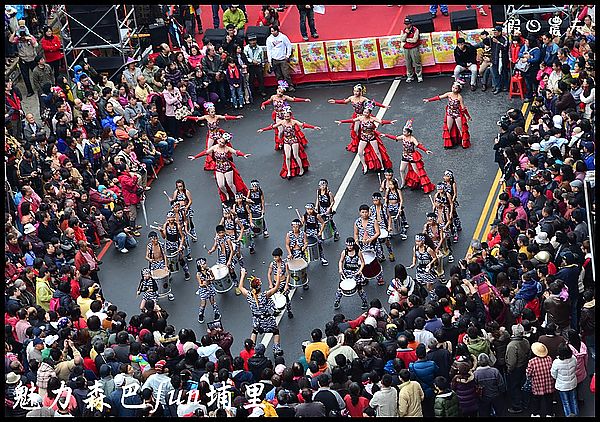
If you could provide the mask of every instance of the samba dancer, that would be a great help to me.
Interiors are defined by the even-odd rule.
[[[356,243],[354,238],[348,237],[345,242],[346,246],[344,250],[341,252],[338,267],[338,269],[341,279],[352,278],[356,281],[357,292],[362,301],[361,309],[368,309],[367,295],[363,288],[364,282],[364,278],[362,272],[365,264],[363,255],[359,247]],[[340,302],[343,295],[342,293],[341,286],[338,286],[333,307],[336,309],[340,309]]]
[[[254,221],[261,220],[262,222],[263,237],[268,239],[269,235],[267,228],[265,213],[266,213],[265,201],[265,197],[264,193],[261,188],[258,180],[255,179],[250,181],[250,189],[246,199],[250,205],[250,210]]]
[[[307,203],[305,206],[305,212],[303,216],[299,216],[304,228],[306,236],[317,237],[319,257],[323,266],[327,266],[329,262],[325,259],[322,244],[322,234],[325,227],[325,221],[316,211],[313,203]]]
[[[253,276],[249,277],[250,285],[250,290],[247,290],[244,286],[246,271],[243,267],[241,274],[238,287],[242,295],[246,298],[252,314],[252,330],[251,339],[255,344],[258,334],[273,333],[273,352],[276,357],[284,354],[280,344],[280,332],[274,314],[274,304],[271,296],[277,292],[280,287],[281,279],[277,278],[274,286],[266,291],[261,291],[262,281],[258,278]]]
[[[398,136],[386,134],[382,135],[397,142],[402,142],[403,148],[400,169],[400,190],[407,186],[412,189],[423,188],[424,193],[428,193],[434,190],[434,186],[428,176],[425,170],[421,155],[415,148],[423,150],[427,154],[433,154],[413,136],[413,126],[412,128],[413,119],[409,119],[404,126],[402,135]]]
[[[436,279],[436,277],[432,270],[434,264],[437,259],[437,257],[433,248],[433,244],[426,234],[422,233],[415,234],[415,245],[413,249],[413,253],[412,264],[406,269],[410,269],[416,266],[416,281],[426,286],[427,290],[431,290]]]
[[[183,221],[184,221],[189,230],[188,232],[193,242],[197,242],[197,235],[193,221],[194,210],[191,207],[193,201],[191,193],[186,187],[185,182],[181,179],[176,180],[176,188],[171,198],[164,190],[163,192],[167,197],[172,206],[175,203],[179,203],[179,205],[184,217]]]
[[[183,252],[186,246],[186,239],[178,214],[172,211],[168,211],[166,221],[160,229],[161,236],[165,239],[165,247],[167,256],[175,256],[175,259],[178,260],[184,271],[184,277],[186,281],[190,279],[189,267],[187,262],[192,260],[190,253],[185,260],[183,257]],[[174,296],[171,292],[169,295],[169,300],[174,300]]]
[[[445,242],[442,246],[444,251],[448,251],[448,262],[450,263],[454,262],[451,246],[452,218],[453,206],[450,195],[444,188],[444,184],[440,183],[436,186],[437,189],[434,197],[432,206],[438,222],[442,228],[444,234]]]
[[[285,246],[288,253],[287,259],[306,259],[305,255],[308,243],[307,236],[304,230],[301,229],[302,223],[299,218],[291,221],[291,230],[286,233],[285,240]],[[308,290],[309,288],[308,282],[302,286],[304,290]]]
[[[202,257],[196,260],[196,264],[197,270],[196,277],[199,287],[197,293],[200,297],[200,302],[198,314],[198,323],[204,323],[204,313],[207,301],[209,301],[213,309],[214,315],[214,321],[219,321],[221,318],[219,308],[215,300],[216,292],[212,282],[216,279],[209,266],[208,267],[206,258]]]
[[[393,176],[393,169],[386,169],[384,173],[384,179],[381,183],[380,190],[383,194],[384,204],[386,205],[389,219],[388,227],[394,227],[394,220],[400,219],[400,228],[399,235],[402,240],[407,240],[407,230],[409,225],[406,219],[405,210],[403,204],[403,196],[399,186],[398,179]]]
[[[305,136],[300,127],[321,130],[320,127],[301,122],[292,118],[291,108],[284,106],[283,113],[283,119],[264,128],[258,129],[257,132],[261,133],[266,130],[276,129],[281,126],[280,138],[283,142],[284,158],[280,175],[283,178],[291,179],[291,177],[302,176],[309,167],[309,163],[305,148],[307,141]]]
[[[366,174],[368,170],[382,170],[392,167],[392,162],[382,141],[379,134],[376,130],[377,124],[395,124],[396,120],[381,120],[371,115],[375,104],[371,101],[367,101],[364,106],[363,113],[355,118],[335,121],[339,126],[342,123],[358,123],[358,135],[359,141],[357,150],[363,169],[363,174]]]
[[[151,275],[151,270],[148,268],[143,268],[141,271],[141,277],[140,281],[138,285],[136,294],[138,295],[142,294],[142,299],[139,308],[141,312],[145,312],[145,305],[147,301],[151,300],[157,303],[159,298],[158,291],[158,286],[156,280],[153,279]]]
[[[310,102],[311,100],[307,98],[292,97],[284,94],[289,86],[285,80],[279,80],[277,89],[275,94],[261,104],[261,110],[264,110],[266,105],[273,103],[273,108],[272,117],[273,123],[278,123],[279,121],[284,119],[283,110],[285,106],[289,107],[288,101],[291,102]],[[280,137],[281,133],[276,127],[275,129],[275,150],[279,150],[283,148],[283,141]]]
[[[345,99],[337,100],[332,98],[328,100],[328,103],[333,104],[346,104],[350,103],[352,106],[354,111],[351,118],[353,119],[360,115],[362,115],[365,107],[365,104],[370,101],[376,106],[382,108],[391,108],[373,100],[370,100],[363,95],[366,93],[366,86],[357,83],[353,88],[353,95]],[[359,124],[356,122],[350,126],[350,131],[351,141],[346,147],[347,150],[351,152],[356,153],[358,149],[359,141],[358,133],[359,129]]]
[[[451,148],[460,145],[465,149],[470,147],[470,137],[468,124],[467,120],[473,120],[464,104],[462,95],[460,93],[462,89],[462,84],[456,80],[452,85],[451,91],[431,98],[423,99],[423,102],[427,103],[432,101],[436,101],[448,98],[443,125],[443,132],[444,148]]]
[[[273,280],[285,280],[285,284],[280,283],[279,291],[277,292],[283,294],[286,300],[286,306],[288,318],[292,319],[294,316],[291,309],[291,301],[289,297],[290,285],[289,286],[290,272],[286,262],[282,260],[283,251],[279,248],[275,248],[272,253],[273,260],[269,265],[267,276],[270,289],[274,287]]]
[[[362,204],[359,208],[359,217],[355,220],[354,227],[354,237],[355,241],[359,246],[361,251],[370,250],[374,249],[378,259],[384,255],[380,244],[377,240],[380,234],[379,224],[370,216],[370,209],[368,205]],[[384,281],[383,277],[380,273],[377,277],[377,281],[378,285],[383,285]]]
[[[450,196],[451,202],[453,206],[452,219],[452,226],[453,242],[456,243],[458,242],[458,232],[462,231],[462,226],[460,218],[457,212],[457,208],[459,205],[457,198],[458,193],[457,184],[453,174],[452,170],[445,170],[443,178],[444,189]]]
[[[214,145],[194,156],[188,156],[188,159],[193,160],[206,155],[211,155],[215,161],[215,165],[214,174],[220,197],[222,202],[228,202],[231,200],[229,193],[241,192],[245,195],[249,192],[234,164],[232,154],[248,158],[251,154],[244,153],[225,145],[231,138],[231,134],[227,133],[223,133],[217,140],[217,145]]]
[[[394,262],[395,258],[392,245],[391,244],[389,233],[391,233],[391,228],[390,221],[387,210],[382,201],[382,196],[380,192],[375,192],[372,196],[372,200],[373,204],[370,207],[370,217],[378,223],[381,234],[382,230],[387,230],[388,236],[384,238],[379,237],[378,241],[381,246],[382,255],[380,261],[385,261],[385,257],[383,253],[383,244],[385,244],[388,250],[390,262]]]
[[[243,119],[242,115],[233,116],[228,114],[220,115],[216,114],[216,109],[214,103],[210,102],[205,102],[203,106],[206,112],[206,114],[202,116],[187,116],[184,120],[189,120],[198,122],[201,121],[205,121],[207,126],[206,143],[206,149],[208,149],[214,144],[216,139],[222,134],[226,132],[219,127],[219,120],[234,120]],[[209,171],[213,171],[215,168],[215,162],[211,156],[207,156],[205,161],[204,170]],[[226,146],[233,147],[229,142]]]
[[[241,242],[245,244],[247,243],[249,248],[250,254],[255,254],[255,244],[251,229],[254,225],[252,214],[250,210],[249,204],[246,202],[245,197],[242,193],[235,193],[235,201],[233,205],[233,211],[237,216],[243,227],[243,232],[245,236],[241,238]]]
[[[339,241],[339,233],[335,223],[332,216],[336,213],[333,210],[333,206],[335,203],[335,199],[333,193],[329,190],[328,183],[327,179],[320,179],[315,202],[317,204],[318,210],[319,215],[327,222],[331,224],[331,227],[334,232],[334,241]]]

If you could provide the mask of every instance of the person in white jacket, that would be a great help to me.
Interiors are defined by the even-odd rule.
[[[577,379],[576,375],[577,361],[568,345],[564,343],[558,347],[558,357],[554,361],[551,368],[551,376],[556,380],[555,384],[555,388],[558,392],[563,406],[565,416],[579,416],[578,405],[576,395]]]
[[[583,118],[590,120],[591,118],[592,110],[592,106],[595,102],[595,89],[594,82],[593,78],[588,77],[588,78],[583,79],[581,87],[584,89],[580,95],[580,101],[585,104],[585,108]]]

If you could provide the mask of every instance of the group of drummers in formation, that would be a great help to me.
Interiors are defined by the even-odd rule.
[[[265,197],[258,180],[252,180],[248,189],[233,163],[233,155],[247,157],[251,155],[232,148],[232,135],[219,128],[219,121],[239,119],[243,116],[217,115],[213,103],[205,103],[206,115],[190,119],[205,121],[207,128],[206,149],[190,159],[206,156],[204,169],[214,173],[223,208],[221,220],[215,229],[214,244],[206,252],[217,253],[216,264],[210,267],[204,257],[196,260],[196,277],[200,299],[198,321],[203,324],[207,301],[212,305],[215,322],[222,317],[215,299],[216,293],[225,293],[235,287],[235,293],[246,298],[252,314],[252,341],[258,334],[274,333],[273,349],[275,354],[281,353],[279,332],[275,317],[285,309],[289,318],[293,318],[289,294],[295,288],[309,289],[307,270],[310,262],[319,261],[324,267],[329,264],[323,250],[323,241],[330,239],[339,240],[340,236],[334,221],[334,197],[325,178],[319,181],[314,203],[306,203],[303,215],[296,209],[297,219],[292,220],[290,229],[285,236],[285,252],[280,248],[275,249],[267,271],[268,289],[264,289],[259,277],[249,276],[249,290],[244,285],[247,273],[242,252],[244,246],[254,255],[256,236],[269,237],[265,216]],[[451,169],[445,172],[442,182],[434,186],[425,171],[421,155],[417,149],[430,153],[413,135],[412,120],[408,120],[401,136],[382,134],[376,130],[377,125],[394,124],[395,120],[380,120],[372,115],[373,106],[387,107],[364,97],[365,87],[359,84],[354,87],[353,96],[340,100],[329,99],[329,103],[352,104],[354,111],[353,117],[335,123],[350,123],[351,141],[345,149],[358,153],[365,173],[370,170],[379,171],[380,182],[379,191],[372,194],[372,205],[360,205],[352,237],[348,237],[338,262],[340,280],[333,306],[338,310],[342,296],[360,295],[363,310],[368,306],[366,294],[363,288],[370,279],[376,279],[378,285],[385,285],[381,263],[385,261],[384,244],[388,251],[388,260],[395,261],[391,237],[396,236],[405,241],[409,225],[404,211],[402,189],[406,187],[435,193],[430,198],[432,207],[422,231],[416,235],[411,268],[416,266],[416,281],[429,288],[435,279],[443,274],[443,258],[453,263],[451,244],[457,242],[461,224],[457,212],[457,186]],[[144,308],[146,300],[174,299],[171,286],[172,275],[183,269],[185,281],[190,280],[191,243],[198,240],[193,221],[192,197],[183,180],[177,180],[173,196],[164,193],[172,206],[162,226],[152,225],[145,257],[149,264],[143,271],[137,293],[143,298],[139,308]],[[261,105],[273,104],[273,124],[257,131],[275,130],[275,150],[283,149],[284,158],[280,177],[289,178],[303,175],[309,166],[305,148],[307,141],[302,128],[321,129],[294,119],[288,103],[311,100],[285,95],[286,81],[279,81],[277,92]],[[470,118],[460,95],[461,83],[454,83],[451,91],[423,102],[449,98],[444,121],[444,147],[460,145],[466,148],[470,145],[466,117]],[[382,135],[403,144],[399,180],[394,175],[391,161],[382,140]],[[235,270],[236,264],[240,269],[239,280]]]

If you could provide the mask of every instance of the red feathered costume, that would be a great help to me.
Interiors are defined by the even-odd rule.
[[[459,106],[459,110],[461,121],[461,129],[459,130],[456,124],[453,124],[451,132],[448,130],[447,119],[449,112],[448,106],[446,106],[443,123],[443,143],[444,148],[451,148],[460,145],[465,149],[471,147],[469,128],[467,120],[471,118],[471,117],[467,109]],[[428,101],[440,101],[440,96],[434,96],[436,97],[429,98]]]
[[[366,163],[368,170],[382,170],[393,167],[393,165],[386,148],[381,139],[379,132],[375,131],[375,137],[383,162],[383,168],[373,148],[369,142],[364,150],[365,163]],[[356,143],[353,137],[350,144],[345,148],[349,151],[356,153],[358,150],[358,144],[361,138],[361,134],[362,122],[359,122],[359,132],[356,137]],[[356,133],[353,128],[355,122],[351,119],[347,119],[345,120],[341,120],[342,123],[352,123],[351,128],[351,134]],[[382,120],[380,124],[390,124],[391,120]]]
[[[231,188],[226,184],[226,188],[228,192],[230,199],[233,199],[235,193],[243,193],[244,197],[248,195],[249,191],[237,169],[233,161],[233,156],[231,153],[227,153],[227,157],[231,166],[233,173],[233,181],[236,191],[237,192],[232,192]],[[227,199],[224,194],[219,188],[217,184],[217,190],[220,196],[221,202],[225,202]],[[204,156],[209,156],[205,150],[194,156],[194,158],[198,158]],[[241,156],[246,155],[237,149],[236,155]],[[216,174],[214,174],[215,183],[217,183],[216,177]],[[214,163],[214,157],[212,157]],[[213,172],[216,173],[216,170]]]
[[[354,123],[350,127],[350,136],[351,140],[349,144],[346,146],[346,150],[351,152],[356,153],[358,149],[359,137],[354,128]],[[352,117],[352,120],[358,116],[363,114],[365,104],[368,100],[366,99],[361,102],[350,102],[354,110]],[[334,100],[334,104],[346,104],[346,100]],[[378,107],[385,107],[384,104],[380,103],[376,101],[373,101],[373,104]]]
[[[279,114],[279,119],[282,120],[283,118],[282,114],[284,106],[289,106],[285,100],[286,99],[273,101],[272,98],[270,98],[262,103],[261,102],[261,107],[273,103],[274,109],[272,113],[272,117],[273,123],[276,123],[276,119]],[[283,147],[283,141],[278,135],[278,131],[275,131],[274,135],[275,145],[274,150],[281,150]],[[295,97],[291,102],[304,102],[307,100],[304,98]],[[306,139],[305,137],[302,145],[306,147]],[[292,120],[294,118],[293,113],[291,116]]]
[[[209,147],[209,136],[215,136],[215,141],[213,142],[213,146],[216,142],[216,138],[227,131],[221,129],[218,125],[218,121],[214,123],[207,122],[206,145],[206,149],[210,148]],[[204,170],[209,171],[215,171],[215,163],[211,155],[207,155],[205,161]],[[199,117],[195,116],[188,116],[183,120],[199,121]],[[237,116],[233,116],[225,114],[225,120],[237,120]],[[228,141],[225,145],[233,148],[231,143]]]
[[[294,124],[294,130],[295,136],[298,141],[299,147],[299,155],[304,171],[308,170],[309,166],[310,166],[306,152],[304,147],[308,142],[304,134],[300,128],[298,124]],[[290,159],[291,170],[290,171],[291,177],[299,176],[300,172],[300,168],[297,163],[293,156]],[[286,163],[285,155],[284,153],[282,168],[279,175],[283,178],[287,178],[287,173],[288,171]],[[303,127],[308,128],[314,128],[315,126],[305,123],[304,122]],[[273,129],[273,124],[265,128],[262,128],[263,131]],[[282,145],[283,149],[283,139],[281,139]]]
[[[421,153],[415,150],[412,154],[412,159],[418,172],[413,171],[412,165],[408,165],[408,169],[405,178],[404,184],[412,189],[417,189],[422,188],[425,194],[435,191],[435,187],[426,173]],[[381,135],[393,140],[397,140],[397,136],[393,135],[383,134]],[[428,151],[420,142],[416,147],[426,152]]]

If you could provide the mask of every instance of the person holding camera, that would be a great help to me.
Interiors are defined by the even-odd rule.
[[[503,91],[508,93],[509,81],[509,64],[508,41],[502,33],[502,26],[498,25],[493,30],[491,40],[491,51],[492,63],[491,67],[492,77],[492,81],[494,88],[493,94],[496,95]]]
[[[113,215],[108,219],[109,234],[118,250],[122,253],[128,253],[130,248],[134,248],[137,244],[137,240],[132,236],[135,231],[130,225],[129,221],[124,216],[124,210],[119,206],[114,208]]]
[[[29,30],[25,25],[25,20],[19,20],[17,29],[9,38],[9,42],[16,44],[18,53],[20,71],[27,89],[27,97],[30,97],[34,95],[34,90],[30,78],[30,71],[33,71],[36,64],[35,61],[37,54],[38,40],[30,34]]]

